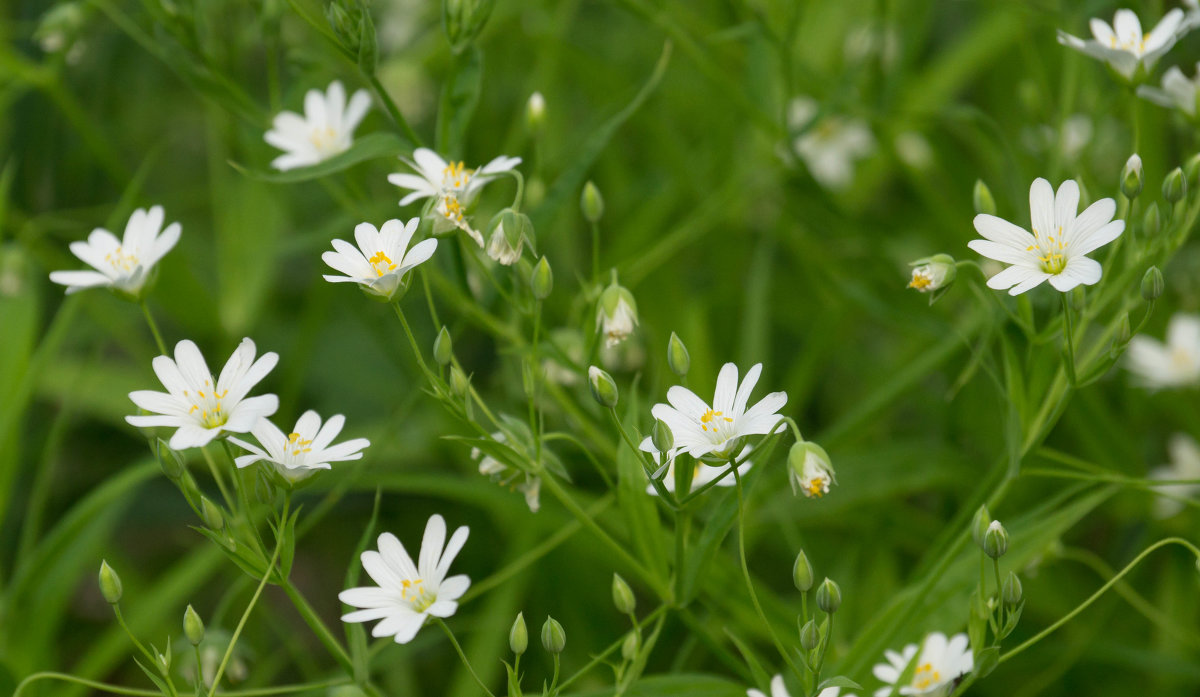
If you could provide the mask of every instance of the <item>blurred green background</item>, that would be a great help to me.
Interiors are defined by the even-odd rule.
[[[459,153],[471,165],[501,154],[522,155],[540,247],[556,271],[547,326],[588,330],[593,318],[580,296],[590,267],[590,235],[576,203],[585,177],[604,192],[601,267],[615,267],[638,300],[642,324],[611,363],[626,405],[640,400],[640,428],[673,379],[665,364],[666,339],[675,330],[692,352],[691,387],[707,395],[722,362],[765,363],[759,391],[787,390],[787,413],[834,458],[840,485],[824,500],[796,499],[788,490],[781,448],[752,493],[746,533],[752,571],[781,632],[794,632],[799,603],[789,578],[799,548],[844,590],[832,662],[872,633],[872,621],[921,573],[978,503],[972,493],[1003,452],[1005,405],[986,346],[1004,315],[959,287],[934,306],[905,288],[910,260],[940,251],[968,259],[974,180],[990,184],[1002,216],[1025,223],[1030,180],[1078,178],[1092,199],[1115,195],[1118,172],[1132,150],[1131,109],[1141,109],[1148,195],[1196,150],[1195,127],[1117,87],[1103,66],[1056,44],[1056,27],[1083,36],[1088,16],[1111,16],[1111,3],[867,1],[813,2],[694,0],[499,2],[477,42],[484,62],[480,95]],[[347,415],[347,436],[372,438],[364,461],[336,466],[299,499],[314,522],[299,544],[293,578],[339,634],[337,595],[380,486],[380,526],[414,545],[429,513],[473,530],[456,567],[478,581],[558,531],[572,534],[537,563],[461,608],[451,622],[484,679],[499,682],[509,623],[522,609],[534,632],[548,612],[566,627],[565,667],[578,668],[626,629],[609,600],[610,573],[622,567],[547,496],[539,513],[477,473],[465,447],[442,436],[465,433],[424,393],[409,347],[387,308],[322,279],[321,253],[360,222],[416,215],[384,177],[403,166],[385,157],[314,182],[275,184],[243,176],[229,162],[264,171],[275,152],[261,140],[272,113],[300,109],[304,92],[340,78],[351,90],[365,86],[355,68],[283,1],[100,0],[74,3],[47,28],[45,18],[67,6],[17,0],[0,11],[1,184],[0,223],[0,690],[36,670],[58,670],[132,686],[147,686],[94,582],[102,556],[122,574],[129,623],[145,641],[181,640],[183,607],[192,602],[212,628],[231,628],[254,584],[189,526],[196,522],[125,417],[129,390],[158,388],[149,361],[157,352],[137,308],[99,290],[64,298],[48,271],[81,267],[66,247],[99,225],[120,231],[132,207],[160,204],[184,227],[181,243],[166,257],[150,304],[169,342],[192,338],[216,367],[244,335],[282,359],[260,388],[280,394],[279,424],[309,409]],[[1200,689],[1197,575],[1183,553],[1161,552],[1130,576],[1142,605],[1162,612],[1153,623],[1115,593],[972,689],[979,695],[1193,695]],[[1147,493],[1107,490],[1063,504],[1069,481],[1023,476],[996,515],[1014,530],[1014,563],[1040,563],[1023,576],[1028,604],[1016,641],[1055,621],[1104,581],[1088,563],[1118,567],[1164,533],[1196,534],[1196,511],[1155,522]],[[1165,461],[1168,435],[1200,432],[1197,391],[1146,394],[1118,371],[1074,397],[1047,445],[1134,478]],[[776,662],[734,570],[736,547],[728,543],[705,574],[689,619],[670,618],[647,674],[710,674],[724,679],[680,692],[736,695],[752,683],[726,628]],[[452,59],[434,0],[375,0],[370,7],[380,34],[380,80],[427,144]],[[320,679],[335,668],[282,594],[271,588],[244,635],[245,688]],[[455,338],[455,351],[495,411],[522,414],[519,360],[465,311],[447,256],[438,253],[434,300]],[[802,94],[819,102],[822,116],[862,120],[875,143],[843,190],[820,185],[793,152],[787,102]],[[411,646],[385,648],[374,667],[387,694],[476,694],[443,636],[428,627]],[[929,630],[962,630],[974,556],[964,555],[892,648]],[[1164,269],[1168,290],[1148,328],[1158,337],[1172,311],[1200,309],[1200,254],[1194,244]],[[600,422],[595,453],[610,462],[618,441],[580,383],[562,388],[576,408]],[[575,449],[559,449],[582,501],[598,499],[602,485]],[[524,125],[525,100],[537,90],[547,99],[545,132],[536,145]],[[623,112],[671,40],[664,78],[636,111]],[[425,347],[435,335],[419,288],[405,300]],[[1159,66],[1194,64],[1200,39],[1186,37]],[[528,687],[541,682],[550,660],[537,648],[527,656]],[[874,656],[844,668],[871,693]],[[377,102],[357,135],[393,129]],[[506,203],[511,184],[493,185],[480,206],[493,212]],[[600,518],[621,539],[639,535],[611,510]],[[1043,288],[1031,295],[1038,312],[1051,312],[1059,300]],[[1170,6],[1148,1],[1134,7],[1148,24]],[[486,289],[480,302],[502,319],[512,314]],[[598,690],[611,681],[602,668],[577,685]],[[64,684],[41,685],[30,694],[82,694]],[[548,412],[555,429],[577,430],[573,416]],[[643,613],[653,608],[651,593],[636,585]],[[319,19],[324,5],[296,0]]]

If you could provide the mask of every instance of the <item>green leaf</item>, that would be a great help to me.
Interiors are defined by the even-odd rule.
[[[369,134],[356,139],[348,150],[314,165],[281,172],[256,170],[230,160],[229,164],[240,173],[254,180],[275,183],[291,183],[312,180],[342,171],[358,163],[387,156],[407,155],[412,151],[407,142],[395,134],[383,132]]]
[[[993,646],[981,651],[976,661],[973,673],[976,679],[981,679],[991,673],[997,666],[999,662],[1000,652],[999,647]]]
[[[751,648],[739,638],[727,627],[723,630],[736,647],[752,673],[755,682],[761,690],[769,690],[769,684],[772,676],[764,669],[761,662]]]
[[[835,687],[862,690],[862,686],[849,678],[844,676],[834,676],[822,682],[817,686],[816,691],[818,694],[828,688]]]
[[[450,72],[442,90],[439,106],[436,130],[436,141],[440,152],[450,158],[461,152],[466,131],[478,103],[482,82],[482,53],[474,44],[470,49],[454,56]]]

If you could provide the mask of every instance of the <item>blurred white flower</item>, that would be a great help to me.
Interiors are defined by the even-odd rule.
[[[969,241],[968,246],[981,255],[1011,265],[989,279],[987,285],[993,289],[1008,290],[1011,295],[1023,293],[1048,280],[1056,290],[1067,292],[1079,285],[1093,285],[1101,279],[1101,265],[1085,255],[1117,238],[1124,231],[1125,221],[1112,219],[1117,208],[1112,198],[1099,200],[1077,215],[1080,194],[1077,182],[1069,179],[1060,185],[1057,196],[1047,179],[1039,178],[1030,186],[1030,203],[1033,234],[1014,224],[993,215],[981,214],[974,218],[975,230],[986,239]]]
[[[920,133],[916,131],[905,131],[895,136],[894,145],[896,153],[903,162],[914,169],[921,170],[927,169],[933,162],[934,153],[927,139]]]
[[[429,198],[435,199],[433,213],[435,235],[457,227],[466,232],[483,248],[484,242],[481,232],[472,227],[465,215],[465,209],[471,205],[485,184],[505,172],[513,169],[521,162],[521,158],[501,156],[492,160],[477,170],[466,169],[463,162],[447,162],[438,154],[428,148],[419,148],[413,152],[413,160],[402,160],[418,174],[395,173],[388,175],[388,182],[410,192],[400,200],[400,205],[404,206],[417,200]]]
[[[1150,472],[1149,477],[1156,480],[1200,480],[1200,445],[1192,438],[1180,432],[1172,436],[1168,443],[1169,463],[1156,468]],[[1159,495],[1154,501],[1154,510],[1157,518],[1169,518],[1181,512],[1185,506],[1181,501]],[[1155,487],[1153,491],[1179,498],[1194,498],[1200,490],[1200,484],[1175,484]]]
[[[728,470],[728,464],[708,465],[696,459],[694,471],[689,492],[697,489],[717,479]],[[664,488],[671,493],[675,493],[675,469],[677,457],[683,449],[675,446],[665,453],[667,468],[662,477]],[[743,461],[737,468],[738,477],[744,477],[753,463],[748,457],[752,450],[752,446],[744,446],[735,459]],[[655,461],[662,465],[664,453],[655,448],[652,437],[646,437],[639,445],[640,450],[654,455]],[[728,487],[736,485],[736,478],[731,473],[718,481],[714,486]],[[652,495],[659,495],[653,484],[647,484],[646,492]]]
[[[1169,67],[1163,76],[1161,89],[1144,85],[1138,87],[1137,94],[1143,98],[1164,107],[1178,109],[1190,117],[1195,117],[1197,113],[1197,97],[1200,90],[1200,63],[1197,63],[1197,76],[1189,80],[1177,66]]]
[[[1155,339],[1139,335],[1132,338],[1128,347],[1127,369],[1134,374],[1137,382],[1143,386],[1152,389],[1184,387],[1200,384],[1200,315],[1177,313],[1170,320],[1167,327],[1165,344]]]
[[[631,334],[638,323],[637,305],[632,293],[618,283],[614,275],[613,281],[607,286],[598,299],[596,325],[598,330],[605,338],[605,347],[610,348],[619,344]]]
[[[808,128],[793,141],[793,148],[804,161],[813,177],[823,186],[835,190],[847,188],[853,182],[855,162],[868,156],[874,151],[875,141],[870,130],[862,120],[832,115],[823,116],[818,123],[810,125],[817,116],[819,108],[817,102],[807,97],[797,97],[791,103],[789,111],[789,128],[792,132]]]
[[[334,80],[324,93],[316,89],[309,90],[305,96],[303,116],[291,111],[283,111],[274,118],[272,129],[265,133],[264,140],[269,144],[285,152],[271,163],[273,168],[283,171],[316,164],[349,149],[353,141],[353,132],[369,110],[370,98],[366,90],[360,89],[353,94],[347,105],[345,89],[339,81]]]
[[[342,430],[345,419],[341,414],[330,417],[323,425],[320,416],[314,411],[308,410],[300,417],[291,433],[286,435],[267,418],[260,419],[251,429],[261,448],[231,436],[230,441],[252,453],[235,458],[237,468],[243,468],[262,460],[272,463],[281,476],[292,483],[310,476],[316,469],[331,469],[330,462],[356,460],[362,457],[362,450],[371,444],[364,438],[353,439],[331,446],[333,440]]]
[[[949,639],[941,632],[933,632],[925,638],[916,665],[916,670],[909,685],[898,686],[899,695],[918,695],[930,697],[942,697],[950,692],[956,680],[973,669],[973,658],[968,646],[968,635],[960,633]],[[897,681],[918,651],[917,644],[908,644],[901,653],[890,650],[885,651],[886,663],[875,664],[873,674],[887,686],[875,691],[875,697],[885,697],[892,693]]]
[[[321,260],[346,276],[323,276],[329,283],[357,283],[364,291],[390,300],[404,281],[404,276],[419,264],[427,262],[437,248],[437,239],[422,240],[409,249],[408,245],[421,222],[421,218],[414,218],[405,223],[393,219],[386,222],[377,230],[371,223],[360,223],[354,227],[354,241],[358,243],[358,249],[344,240],[333,240],[334,251],[321,254]]]
[[[72,242],[69,246],[72,253],[96,270],[56,271],[50,273],[50,281],[67,286],[67,294],[93,287],[107,287],[134,296],[140,294],[158,261],[176,245],[181,233],[180,223],[172,223],[163,230],[164,212],[162,206],[154,206],[148,210],[136,209],[127,223],[122,240],[103,228],[94,229],[86,241]]]
[[[772,679],[770,685],[771,689],[771,693],[770,697],[791,697],[786,688],[782,675],[777,674]],[[840,687],[830,687],[824,689],[817,694],[816,697],[839,697]],[[750,687],[747,691],[747,697],[768,697],[761,691]],[[847,693],[844,697],[856,697],[851,693]]]
[[[1127,79],[1133,79],[1140,66],[1144,66],[1145,72],[1151,70],[1158,59],[1170,49],[1181,35],[1190,29],[1190,24],[1184,22],[1184,12],[1177,7],[1166,14],[1149,34],[1143,34],[1140,21],[1135,13],[1127,9],[1116,10],[1112,26],[1100,19],[1091,18],[1089,26],[1095,39],[1084,40],[1059,30],[1057,34],[1059,43],[1106,62],[1115,70]]]
[[[668,403],[657,403],[651,411],[654,417],[666,423],[673,433],[676,446],[694,457],[710,456],[714,459],[725,459],[738,450],[742,438],[749,435],[762,435],[772,432],[782,419],[777,411],[786,404],[787,394],[781,391],[769,394],[753,406],[747,408],[748,400],[761,372],[761,364],[755,364],[747,373],[739,386],[737,365],[726,362],[718,375],[713,401],[711,407],[688,388],[676,385],[667,391]]]
[[[368,550],[361,554],[362,566],[379,587],[360,587],[344,590],[338,596],[342,602],[361,609],[344,615],[342,621],[352,623],[381,620],[372,630],[373,637],[394,636],[395,642],[403,644],[412,640],[429,616],[443,618],[452,616],[457,610],[458,600],[469,588],[470,580],[465,574],[446,577],[449,567],[467,540],[469,529],[465,526],[457,528],[446,545],[446,523],[440,514],[429,517],[416,565],[396,536],[385,532],[378,537],[378,551]]]
[[[477,461],[480,474],[486,475],[503,486],[522,493],[531,512],[536,513],[540,508],[539,496],[540,492],[540,477],[519,470],[507,465],[477,448],[472,448],[470,455],[471,459]],[[498,431],[491,434],[491,439],[498,443],[506,443],[507,438],[503,432]]]
[[[267,352],[255,361],[256,347],[252,340],[245,337],[228,360],[215,383],[203,357],[195,343],[189,340],[179,341],[175,348],[175,359],[162,355],[153,359],[153,369],[168,392],[134,391],[129,396],[136,405],[153,414],[127,416],[126,421],[136,427],[177,427],[168,444],[171,449],[178,450],[203,446],[223,433],[247,433],[261,420],[278,410],[278,396],[271,394],[247,397],[248,392],[272,370],[278,361],[277,353]]]

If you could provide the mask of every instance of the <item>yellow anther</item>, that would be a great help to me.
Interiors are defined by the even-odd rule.
[[[368,260],[379,277],[385,275],[385,273],[395,270],[396,265],[382,250],[378,251]]]
[[[912,279],[908,285],[908,288],[913,288],[918,290],[922,290],[932,285],[932,279],[926,275],[914,273]]]

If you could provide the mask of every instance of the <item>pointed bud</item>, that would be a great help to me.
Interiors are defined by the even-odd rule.
[[[167,643],[167,649],[165,653],[156,653],[155,661],[160,671],[163,675],[169,674],[172,660],[172,653],[170,649],[170,639],[168,636]]]
[[[981,505],[975,514],[972,521],[971,528],[972,538],[976,544],[982,548],[985,535],[992,520],[986,505]]]
[[[973,194],[973,201],[974,209],[977,214],[982,214],[995,215],[996,211],[996,205],[990,190],[982,180],[977,180],[974,187]]]
[[[614,605],[618,610],[624,614],[632,614],[636,608],[636,599],[630,587],[619,574],[614,573],[612,584],[612,597]]]
[[[788,454],[789,478],[794,494],[802,493],[808,498],[819,498],[829,492],[831,485],[836,484],[835,473],[828,455],[821,446],[811,442],[798,442],[793,445]]]
[[[605,205],[602,197],[598,189],[593,182],[589,180],[584,186],[581,196],[581,209],[586,220],[591,223],[597,223],[601,218],[604,212]]]
[[[629,662],[633,661],[637,656],[639,645],[637,634],[634,631],[627,634],[622,646],[622,657],[624,661]]]
[[[612,347],[624,340],[631,334],[638,323],[637,305],[632,293],[617,282],[614,270],[614,278],[601,294],[597,303],[597,328],[605,337],[605,347]]]
[[[108,603],[114,605],[120,602],[123,592],[121,581],[117,573],[107,564],[106,560],[102,560],[102,564],[99,573],[99,586],[103,596]]]
[[[652,442],[656,450],[662,453],[666,453],[672,449],[674,445],[674,438],[673,433],[668,425],[661,420],[656,420],[652,434]]]
[[[1143,218],[1142,231],[1142,235],[1147,238],[1153,238],[1157,236],[1161,229],[1161,220],[1158,205],[1152,202],[1148,205]]]
[[[448,332],[447,328],[443,326],[440,330],[435,340],[433,348],[433,356],[437,364],[441,366],[447,365],[451,362],[453,355],[453,345],[451,337]]]
[[[510,649],[515,655],[520,656],[527,650],[528,644],[528,634],[526,624],[524,620],[523,612],[518,614],[510,630],[509,637],[509,643]]]
[[[529,98],[526,105],[526,124],[531,133],[540,134],[544,125],[546,105],[543,95],[539,92],[535,91]]]
[[[547,618],[541,630],[541,641],[544,649],[553,654],[561,653],[565,647],[565,631],[560,623],[548,615]]]
[[[827,577],[818,588],[816,595],[816,601],[819,608],[826,613],[831,614],[837,611],[841,604],[842,600],[840,588],[835,582]]]
[[[671,370],[679,377],[685,377],[690,367],[690,356],[684,344],[674,331],[672,333],[669,340],[667,354],[668,364]]]
[[[1142,191],[1144,184],[1144,176],[1142,160],[1135,152],[1127,161],[1122,171],[1121,176],[1120,188],[1122,193],[1127,199],[1131,200],[1137,197]]]
[[[1162,296],[1164,289],[1164,281],[1162,273],[1157,266],[1151,266],[1144,275],[1141,284],[1141,294],[1144,300],[1149,301],[1156,300]]]
[[[618,390],[614,380],[607,372],[595,366],[590,366],[588,371],[589,383],[593,397],[601,406],[609,408],[615,407],[618,401]]]
[[[800,641],[803,648],[807,651],[812,651],[820,644],[820,633],[815,621],[810,619],[802,626],[800,634]]]
[[[993,520],[989,526],[985,534],[983,547],[986,555],[994,559],[997,559],[1005,554],[1008,548],[1009,542],[1009,536],[1005,528],[998,520]]]
[[[186,609],[184,615],[183,624],[185,635],[189,641],[193,646],[197,646],[203,641],[205,633],[204,623],[191,605],[189,604]]]
[[[1182,170],[1177,167],[1167,175],[1163,182],[1162,189],[1163,196],[1169,203],[1174,204],[1184,199],[1187,193],[1187,182]]]
[[[470,382],[468,378],[457,365],[451,367],[450,376],[450,387],[453,394],[458,397],[463,398],[468,394],[470,387]]]
[[[202,495],[200,504],[202,518],[206,526],[212,530],[218,531],[224,528],[224,517],[220,507]]]
[[[1010,607],[1018,605],[1021,601],[1023,596],[1022,584],[1016,574],[1010,571],[1004,581],[1002,588],[1002,598],[1004,603]]]
[[[1121,314],[1113,341],[1115,346],[1123,346],[1129,343],[1131,339],[1131,327],[1129,317],[1127,312]]]
[[[802,592],[806,592],[811,589],[815,581],[813,569],[803,549],[798,554],[794,563],[793,572],[793,579],[795,587]]]
[[[949,255],[943,253],[917,260],[910,263],[912,269],[910,282],[907,287],[923,293],[936,291],[946,287],[953,283],[956,277],[957,269],[955,260]]]
[[[185,463],[181,456],[177,451],[170,449],[166,441],[159,439],[157,442],[157,450],[161,468],[166,476],[172,481],[177,481],[183,474],[186,468]]]
[[[553,276],[551,268],[545,256],[542,256],[535,266],[531,274],[530,283],[532,294],[538,300],[543,300],[550,295],[553,287]]]

